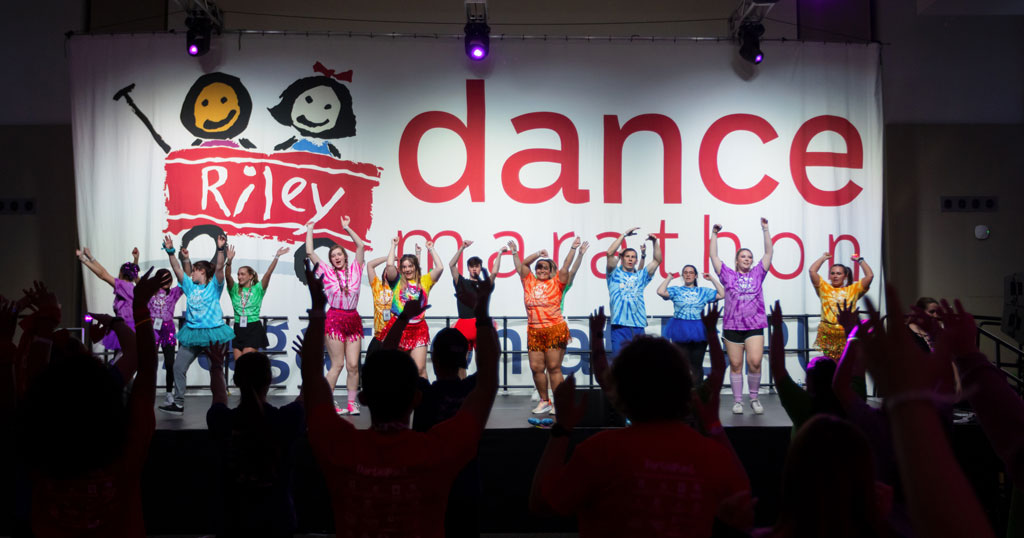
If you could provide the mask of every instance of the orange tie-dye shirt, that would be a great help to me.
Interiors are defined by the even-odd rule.
[[[561,308],[562,293],[566,286],[556,275],[547,280],[539,280],[531,272],[521,279],[524,289],[524,302],[526,307],[529,327],[542,328],[554,326],[564,321]]]
[[[374,309],[374,337],[380,339],[381,337],[381,332],[391,316],[392,289],[384,285],[380,278],[374,276],[371,282],[371,287]]]

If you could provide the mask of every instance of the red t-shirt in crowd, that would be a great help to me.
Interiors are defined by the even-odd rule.
[[[33,478],[31,517],[32,530],[38,538],[70,536],[105,538],[146,537],[141,498],[141,476],[155,425],[151,402],[138,402],[132,397],[129,410],[130,417],[122,454],[118,460],[103,468],[93,470],[74,478],[58,479],[36,474]]]
[[[35,477],[32,498],[32,530],[39,538],[71,536],[104,538],[141,537],[146,536],[142,514],[141,491],[141,468],[119,461],[106,468],[93,471],[79,478],[58,480],[41,477]]]
[[[331,495],[337,536],[408,537],[444,537],[444,519],[448,496],[454,478],[476,454],[481,431],[478,420],[469,413],[460,412],[451,419],[438,424],[425,433],[405,429],[385,433],[374,430],[357,430],[351,423],[336,415],[331,406],[317,406],[310,409],[308,428],[313,451],[324,473]]]
[[[644,423],[596,434],[579,445],[558,477],[550,481],[544,495],[548,504],[563,515],[577,515],[581,537],[614,536],[710,537],[715,516],[722,500],[738,492],[750,489],[749,482],[726,448],[679,422]]]

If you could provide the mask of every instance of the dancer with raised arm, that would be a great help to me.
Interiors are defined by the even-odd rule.
[[[574,275],[569,269],[582,242],[577,236],[563,262],[561,271],[557,269],[554,260],[550,259],[546,250],[541,250],[521,260],[514,241],[510,241],[508,245],[524,289],[524,300],[528,320],[527,339],[528,355],[535,385],[540,396],[539,404],[532,410],[532,414],[555,413],[548,392],[549,378],[552,391],[563,381],[561,365],[570,337],[567,323],[562,315],[561,304],[563,290]],[[530,267],[536,260],[535,270],[531,272]]]
[[[464,240],[450,262],[449,267],[452,276],[459,319],[453,327],[466,337],[470,352],[475,348],[476,336],[475,319],[473,305],[465,302],[464,298],[471,300],[476,295],[476,291],[479,286],[479,276],[483,269],[482,265],[483,260],[476,256],[470,257],[466,262],[468,278],[463,277],[459,268],[459,262],[465,249],[472,245],[474,241]],[[503,247],[498,254],[490,268],[490,279],[493,286],[497,273],[500,267],[500,260],[507,247]],[[465,371],[463,366],[461,373],[464,377]]]
[[[564,313],[565,307],[565,298],[572,287],[574,283],[575,277],[584,259],[584,256],[589,247],[589,241],[583,241],[577,251],[576,256],[571,268],[569,270],[569,279],[562,293],[562,297],[560,307]],[[502,252],[507,251],[507,246],[502,248]]]
[[[701,287],[697,284],[698,271],[694,265],[685,265],[679,273],[669,274],[657,290],[657,294],[665,300],[672,300],[674,309],[673,318],[669,320],[664,332],[665,337],[682,347],[691,366],[694,387],[703,382],[704,376],[703,362],[708,343],[704,326],[701,320],[701,314],[707,304],[723,299],[725,295],[724,288],[717,278],[708,273],[703,274],[704,278],[713,284],[715,288]],[[672,281],[681,274],[683,282],[682,286],[668,286]]]
[[[157,273],[157,277],[166,283],[154,295],[149,303],[149,307],[155,333],[156,343],[164,358],[165,382],[165,392],[164,405],[169,405],[173,403],[174,372],[173,368],[176,352],[177,342],[174,315],[177,303],[184,293],[181,286],[173,286],[173,277],[168,269],[160,269]],[[160,276],[160,272],[166,272],[168,277],[164,279]],[[175,249],[171,248],[169,253],[173,254]]]
[[[638,226],[621,234],[609,247],[606,253],[607,268],[606,281],[609,293],[611,313],[611,341],[610,356],[614,357],[620,347],[635,337],[643,334],[647,324],[646,308],[643,293],[662,261],[662,252],[656,237],[652,233],[645,238],[654,244],[653,260],[644,267],[638,267],[636,250],[628,247],[619,254],[618,250],[626,237],[637,234]]]
[[[382,333],[391,315],[390,309],[392,300],[392,289],[383,282],[397,279],[397,269],[394,263],[387,264],[382,271],[379,278],[376,273],[376,268],[390,259],[394,260],[399,238],[397,237],[392,238],[388,255],[376,258],[367,262],[366,269],[367,280],[370,285],[372,293],[374,310],[374,323],[373,340],[367,350],[367,357],[374,350],[369,348],[381,343],[383,339]]]
[[[307,223],[305,248],[307,256],[314,264],[318,276],[322,276],[330,308],[327,312],[326,329],[326,344],[331,365],[325,377],[333,392],[342,369],[346,368],[347,405],[344,409],[336,405],[338,414],[360,415],[360,407],[356,397],[359,384],[359,365],[362,348],[363,326],[357,309],[364,259],[364,243],[357,233],[350,228],[350,216],[341,217],[341,226],[356,247],[354,263],[350,263],[348,253],[341,245],[333,244],[329,251],[329,263],[324,264],[314,251],[314,220]]]
[[[212,347],[224,347],[234,336],[234,332],[225,324],[220,299],[224,286],[224,265],[227,237],[221,234],[216,240],[217,248],[214,265],[206,261],[188,262],[192,273],[187,276],[173,253],[173,241],[168,234],[163,242],[168,255],[172,271],[182,288],[186,299],[185,324],[178,333],[179,348],[174,363],[174,402],[158,407],[162,411],[179,415],[183,414],[187,372],[193,362],[200,353],[209,354]]]
[[[827,252],[812,263],[808,270],[812,285],[821,301],[821,316],[814,345],[834,361],[838,361],[842,355],[846,342],[846,333],[837,320],[838,309],[846,304],[855,306],[857,302],[868,290],[873,279],[873,271],[859,254],[853,254],[850,259],[861,266],[864,276],[858,281],[854,281],[852,269],[842,264],[832,264],[829,270],[828,279],[822,279],[818,273],[823,263],[833,257]]]
[[[715,224],[712,230],[709,253],[714,271],[718,274],[725,291],[725,300],[723,320],[723,337],[730,364],[730,379],[734,402],[732,413],[743,414],[742,392],[744,353],[746,357],[748,386],[752,408],[755,414],[763,414],[764,409],[758,398],[761,375],[761,364],[764,346],[764,328],[768,326],[762,287],[771,265],[773,250],[767,219],[760,218],[764,242],[764,256],[755,264],[752,250],[740,247],[735,256],[735,269],[725,266],[718,254],[717,234],[722,230],[721,224]]]
[[[266,327],[260,318],[261,307],[264,296],[268,288],[271,276],[277,265],[279,258],[290,250],[287,246],[279,248],[261,280],[253,268],[249,266],[238,267],[237,282],[231,276],[232,264],[235,253],[234,246],[229,246],[225,266],[225,278],[235,317],[233,349],[236,362],[241,355],[267,348],[269,344]]]
[[[387,338],[388,333],[409,300],[416,301],[425,307],[431,289],[443,272],[443,263],[435,249],[433,241],[427,241],[426,246],[435,267],[426,274],[422,274],[419,256],[410,254],[403,255],[399,261],[397,278],[388,282],[392,290],[391,317],[382,333],[382,338]],[[403,332],[398,346],[400,350],[409,352],[418,368],[420,377],[427,379],[426,364],[427,347],[430,343],[430,334],[424,319],[425,315],[421,313],[410,320]],[[392,266],[396,254],[392,250],[387,263]]]
[[[112,286],[114,293],[113,309],[115,317],[122,318],[130,329],[134,331],[134,322],[132,316],[132,302],[134,295],[134,290],[139,274],[138,258],[140,253],[137,247],[132,250],[133,261],[122,264],[116,279],[106,270],[104,266],[93,258],[88,247],[76,250],[76,257],[92,272],[103,281]],[[119,360],[121,353],[121,346],[115,333],[111,330],[103,338],[101,342],[108,351],[114,352],[113,361]]]

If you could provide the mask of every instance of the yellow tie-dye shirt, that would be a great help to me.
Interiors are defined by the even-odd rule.
[[[821,321],[833,325],[838,323],[837,316],[837,312],[844,300],[851,305],[856,305],[857,301],[863,296],[866,291],[859,281],[854,282],[854,284],[848,286],[837,288],[831,287],[833,286],[824,278],[820,280],[819,285],[816,291],[821,301],[822,306],[821,317]]]
[[[859,281],[849,286],[834,288],[826,279],[821,279],[816,290],[822,304],[821,321],[818,327],[815,345],[827,356],[838,362],[844,349],[846,336],[842,327],[838,325],[837,314],[839,307],[844,301],[849,305],[855,305],[859,299],[866,291]]]

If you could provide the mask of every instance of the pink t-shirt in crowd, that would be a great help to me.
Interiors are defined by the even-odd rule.
[[[317,276],[323,276],[324,287],[329,306],[336,309],[347,310],[355,310],[358,303],[361,280],[363,272],[362,264],[356,263],[349,263],[346,269],[340,270],[321,262],[316,271]]]

